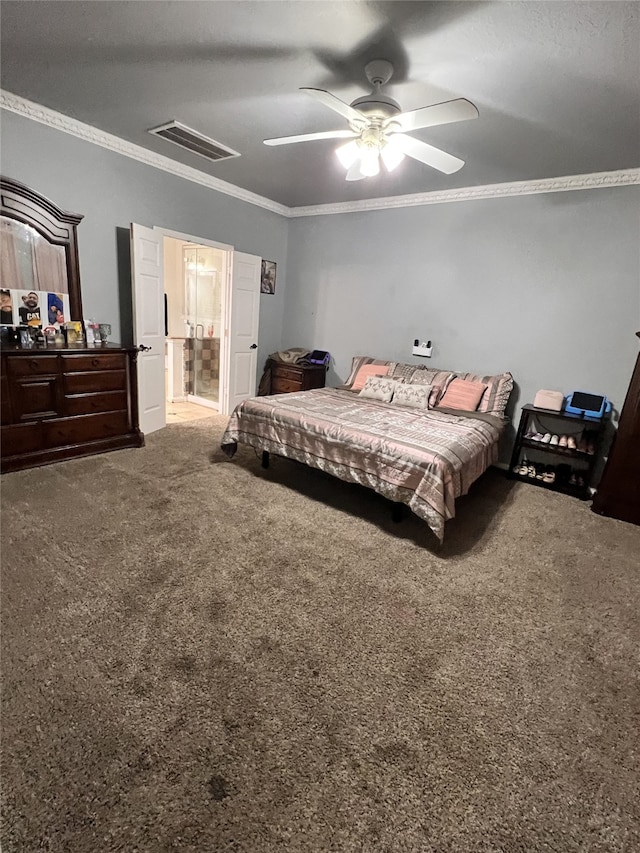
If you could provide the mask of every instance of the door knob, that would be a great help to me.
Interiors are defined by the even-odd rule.
[[[150,350],[153,348],[150,346],[148,346],[141,344],[138,346],[138,350],[142,352],[145,352]]]
[[[255,343],[250,346],[250,349],[256,349],[257,347],[257,343],[256,345]]]

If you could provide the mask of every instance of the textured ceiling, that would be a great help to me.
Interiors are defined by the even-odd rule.
[[[303,0],[208,2],[137,0],[126,2],[20,2],[1,0],[1,88],[287,206],[313,205],[632,168],[640,165],[640,4],[635,2],[329,2]],[[465,160],[465,167],[449,177],[408,158],[395,172],[348,184],[334,153],[336,141],[316,141],[274,148],[263,145],[263,138],[344,128],[347,121],[300,91],[299,87],[325,88],[348,103],[370,90],[363,71],[367,60],[389,58],[397,70],[386,91],[408,110],[462,96],[478,106],[480,119],[414,131],[415,136]],[[241,153],[242,157],[214,164],[148,134],[147,130],[174,118]]]

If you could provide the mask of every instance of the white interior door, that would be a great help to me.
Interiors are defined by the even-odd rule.
[[[259,313],[261,258],[251,255],[234,251],[230,295],[230,309],[226,314],[230,318],[227,353],[227,366],[226,375],[228,379],[223,388],[222,413],[229,414],[236,406],[247,398],[255,395],[257,384],[257,350],[259,323]]]
[[[133,296],[134,343],[139,349],[137,364],[138,397],[140,429],[145,435],[166,426],[165,385],[165,360],[163,262],[162,236],[159,232],[136,224],[131,224],[131,247]]]

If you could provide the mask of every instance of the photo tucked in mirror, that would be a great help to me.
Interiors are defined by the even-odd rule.
[[[12,295],[10,289],[0,289],[0,325],[14,325],[14,320],[12,299]]]

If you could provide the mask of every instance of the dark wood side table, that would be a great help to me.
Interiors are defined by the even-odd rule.
[[[308,365],[271,361],[270,365],[271,373],[271,394],[290,393],[325,387],[326,367],[322,365]]]
[[[589,496],[589,488],[594,468],[598,458],[598,451],[605,420],[586,417],[566,412],[559,412],[534,407],[531,403],[522,407],[521,418],[512,454],[509,471],[509,477],[561,492],[586,500]],[[532,433],[542,432],[570,435],[577,440],[580,436],[589,435],[592,441],[591,451],[545,443],[527,437]],[[557,475],[551,484],[522,473],[516,472],[525,459],[533,463],[544,464],[557,470]],[[569,477],[571,473],[580,476],[580,480],[574,484]],[[561,473],[566,473],[566,479]]]

